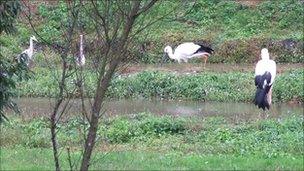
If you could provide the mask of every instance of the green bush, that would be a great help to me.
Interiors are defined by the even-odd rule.
[[[209,61],[215,63],[254,63],[260,60],[260,53],[261,49],[266,47],[269,49],[272,60],[273,59],[278,63],[284,63],[288,62],[297,63],[304,63],[304,57],[302,51],[303,47],[303,41],[299,41],[291,39],[277,40],[273,40],[262,38],[251,38],[253,39],[248,39],[228,40],[219,45],[217,49],[212,57],[211,56]]]
[[[185,123],[183,120],[179,119],[175,119],[171,117],[167,116],[162,116],[164,117],[156,118],[151,117],[144,120],[142,122],[139,126],[140,129],[142,130],[143,134],[150,134],[160,136],[166,134],[182,134],[185,130]]]
[[[35,119],[34,121],[23,124],[20,126],[23,128],[24,132],[27,136],[26,138],[27,140],[23,143],[25,143],[24,145],[29,147],[31,148],[35,148],[39,147],[42,148],[46,147],[50,147],[50,131],[49,126],[45,119],[41,119]]]
[[[50,147],[50,132],[47,120],[41,118],[33,119],[29,121],[22,121],[18,119],[13,118],[13,119],[7,122],[0,125],[2,134],[1,135],[1,146],[5,146],[20,145],[31,148],[45,148]]]
[[[116,143],[124,143],[129,141],[134,135],[134,130],[132,129],[134,125],[131,124],[130,121],[122,118],[120,119],[116,119],[110,123],[109,127],[105,130],[106,138],[108,141]]]
[[[132,119],[125,117],[117,117],[105,122],[105,125],[101,125],[99,132],[99,136],[103,137],[107,140],[112,143],[125,143],[129,142],[133,139],[139,139],[143,140],[148,137],[167,135],[182,134],[185,130],[185,124],[184,120],[180,119],[175,119],[169,116],[162,116],[157,118],[149,114],[143,113],[141,114],[136,114],[137,118]]]
[[[304,75],[304,71],[303,70],[301,71],[292,71],[288,73],[281,77],[278,76],[275,81],[275,83],[273,89],[273,95],[276,101],[291,101],[293,100],[303,102],[304,100],[304,90],[303,92],[304,86],[303,79]]]

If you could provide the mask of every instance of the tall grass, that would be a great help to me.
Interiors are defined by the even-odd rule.
[[[227,73],[205,72],[197,74],[186,74],[180,75],[168,72],[152,71],[144,71],[136,74],[125,76],[118,75],[114,77],[107,93],[107,98],[149,98],[190,100],[213,101],[249,102],[252,101],[255,93],[254,78],[254,74],[250,72],[235,72]],[[287,102],[292,100],[300,102],[304,102],[304,94],[303,90],[304,84],[302,80],[304,72],[301,68],[287,72],[278,75],[274,84],[273,91],[273,100],[277,102]],[[41,68],[35,71],[35,78],[20,83],[18,92],[19,96],[32,97],[54,97],[56,94],[56,80],[53,71],[49,71]],[[85,73],[85,84],[86,94],[89,98],[93,95],[96,78],[94,72],[87,70]],[[67,82],[68,90],[72,91],[75,80],[71,79]]]

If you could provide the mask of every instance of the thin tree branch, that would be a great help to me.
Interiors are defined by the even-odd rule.
[[[158,0],[152,0],[149,2],[140,9],[137,13],[136,15],[135,13],[136,17],[140,15],[150,9]]]

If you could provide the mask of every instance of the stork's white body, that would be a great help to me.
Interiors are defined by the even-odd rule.
[[[30,44],[29,48],[23,51],[22,53],[26,53],[28,55],[29,59],[33,60],[32,59],[34,53],[34,49],[33,40],[36,41],[38,40],[34,37],[36,36],[31,36],[30,39]]]
[[[256,64],[255,73],[255,84],[257,87],[256,95],[255,99],[255,103],[259,108],[263,108],[265,111],[265,107],[269,109],[271,103],[272,89],[273,85],[276,75],[276,64],[274,60],[269,59],[269,55],[268,51],[265,47],[261,52],[261,57],[262,59]]]
[[[27,56],[25,57],[29,59],[22,59],[24,60],[28,63],[26,64],[29,65],[29,62],[33,60],[34,48],[34,46],[33,41],[37,41],[37,38],[36,40],[35,36],[31,36],[30,39],[30,43],[29,48],[23,51],[19,56],[23,56],[21,55],[25,54]],[[20,57],[19,57],[18,61],[20,62],[21,58],[20,60]]]
[[[179,63],[183,62],[181,61],[188,62],[189,59],[199,57],[209,56],[211,54],[207,52],[198,52],[198,50],[203,46],[190,42],[185,42],[187,43],[183,43],[177,46],[173,54],[172,47],[168,46],[164,49],[165,53],[167,53],[170,58],[178,61],[178,63]]]
[[[261,58],[262,58],[256,65],[255,72],[255,76],[259,75],[263,75],[266,72],[270,72],[271,76],[271,80],[270,85],[272,85],[275,79],[276,75],[276,64],[274,60],[269,59],[269,54],[267,49],[263,49],[261,53]]]

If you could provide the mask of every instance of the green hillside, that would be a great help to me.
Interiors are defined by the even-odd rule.
[[[252,63],[258,60],[260,49],[264,47],[269,48],[272,58],[281,63],[290,62],[295,63],[304,62],[303,49],[303,22],[304,14],[303,1],[299,0],[256,1],[247,2],[239,1],[207,0],[199,0],[194,2],[188,1],[180,3],[177,1],[160,1],[145,18],[139,18],[139,22],[144,22],[144,20],[157,19],[157,16],[161,16],[166,14],[166,17],[145,30],[141,37],[136,40],[128,55],[132,56],[133,62],[148,63],[160,63],[164,46],[169,45],[174,46],[185,41],[192,41],[201,42],[215,49],[215,53],[209,62],[218,63]],[[67,8],[65,2],[49,5],[42,3],[35,2],[37,9],[33,21],[37,30],[45,39],[60,42],[60,23],[68,20],[65,14]],[[12,36],[2,36],[0,40],[13,47],[14,53],[18,53],[27,45],[30,35],[34,34],[31,30],[26,17],[21,17],[17,27],[19,32]],[[92,26],[86,17],[82,19],[85,26],[86,41],[89,42],[92,37]],[[44,46],[41,42],[39,46]],[[52,54],[52,52],[47,52],[47,54]],[[7,52],[8,55],[13,52]]]
[[[161,23],[156,27],[151,29],[151,36],[147,39],[143,39],[144,42],[149,44],[152,52],[157,57],[161,51],[162,47],[166,44],[175,45],[184,41],[199,41],[204,42],[208,45],[212,46],[216,51],[214,58],[209,58],[213,62],[252,62],[256,61],[261,47],[268,47],[274,58],[279,62],[303,62],[304,60],[301,50],[303,47],[303,23],[304,13],[303,2],[292,0],[264,1],[251,6],[234,1],[208,0],[210,1],[200,0],[186,11],[186,15],[179,17],[172,21],[171,18]]]

